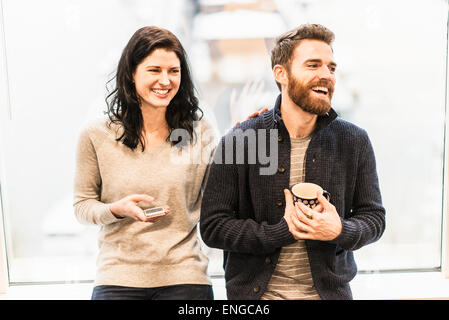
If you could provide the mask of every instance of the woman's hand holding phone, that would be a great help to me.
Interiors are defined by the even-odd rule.
[[[142,194],[134,194],[125,197],[117,201],[110,204],[109,208],[112,214],[113,214],[118,218],[130,217],[138,221],[155,223],[169,213],[169,207],[165,206],[143,210],[142,208],[138,206],[138,202],[150,202],[154,201],[154,198],[148,195]]]

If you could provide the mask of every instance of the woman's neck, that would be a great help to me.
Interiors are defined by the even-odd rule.
[[[147,107],[141,107],[143,120],[143,124],[144,124],[143,128],[146,134],[150,134],[156,131],[160,131],[163,127],[165,130],[168,126],[166,121],[165,114],[166,108],[157,108],[151,107],[145,106]]]

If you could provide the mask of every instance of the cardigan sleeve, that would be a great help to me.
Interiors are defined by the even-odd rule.
[[[363,129],[363,134],[361,139],[362,145],[360,149],[353,201],[350,214],[348,217],[341,218],[342,226],[342,232],[337,238],[331,241],[346,250],[355,250],[378,240],[382,235],[385,229],[385,210],[382,204],[381,196],[376,168],[376,162],[373,148],[366,132]]]
[[[282,218],[277,224],[269,224],[266,222],[257,222],[253,219],[249,218],[243,219],[238,216],[239,206],[239,198],[247,196],[239,194],[239,190],[242,186],[239,183],[244,180],[243,171],[238,169],[241,165],[225,163],[224,146],[224,139],[222,139],[216,150],[222,153],[215,153],[214,160],[211,166],[209,176],[204,195],[201,209],[200,230],[203,241],[210,247],[217,248],[232,252],[258,254],[266,254],[273,253],[276,249],[294,242],[295,240],[289,231],[286,221]],[[251,216],[249,213],[244,216]]]

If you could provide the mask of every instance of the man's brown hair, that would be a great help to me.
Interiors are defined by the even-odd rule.
[[[276,65],[281,65],[290,70],[291,61],[294,49],[296,48],[300,41],[306,39],[319,40],[324,42],[331,46],[335,37],[333,32],[327,28],[319,24],[304,24],[277,37],[275,46],[271,52],[271,62],[272,68]],[[281,91],[281,85],[276,81],[277,86]]]

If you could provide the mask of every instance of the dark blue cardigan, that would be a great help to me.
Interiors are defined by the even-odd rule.
[[[217,147],[215,162],[211,166],[201,208],[200,230],[202,238],[208,246],[223,249],[226,286],[228,299],[260,299],[274,270],[282,247],[295,241],[284,219],[285,199],[283,190],[289,187],[290,165],[290,137],[280,116],[280,95],[273,109],[242,123],[225,136]],[[338,117],[332,109],[328,114],[319,117],[306,154],[305,181],[318,184],[331,193],[331,202],[341,217],[342,233],[332,241],[306,240],[312,275],[316,289],[322,299],[353,299],[349,283],[356,274],[357,270],[352,251],[379,239],[385,228],[385,210],[382,204],[373,149],[366,131]],[[225,154],[225,138],[248,129],[278,129],[278,171],[273,175],[260,175],[260,168],[268,166],[258,163],[226,164],[224,160]],[[245,145],[245,152],[258,147]],[[270,130],[266,130],[268,146]]]

